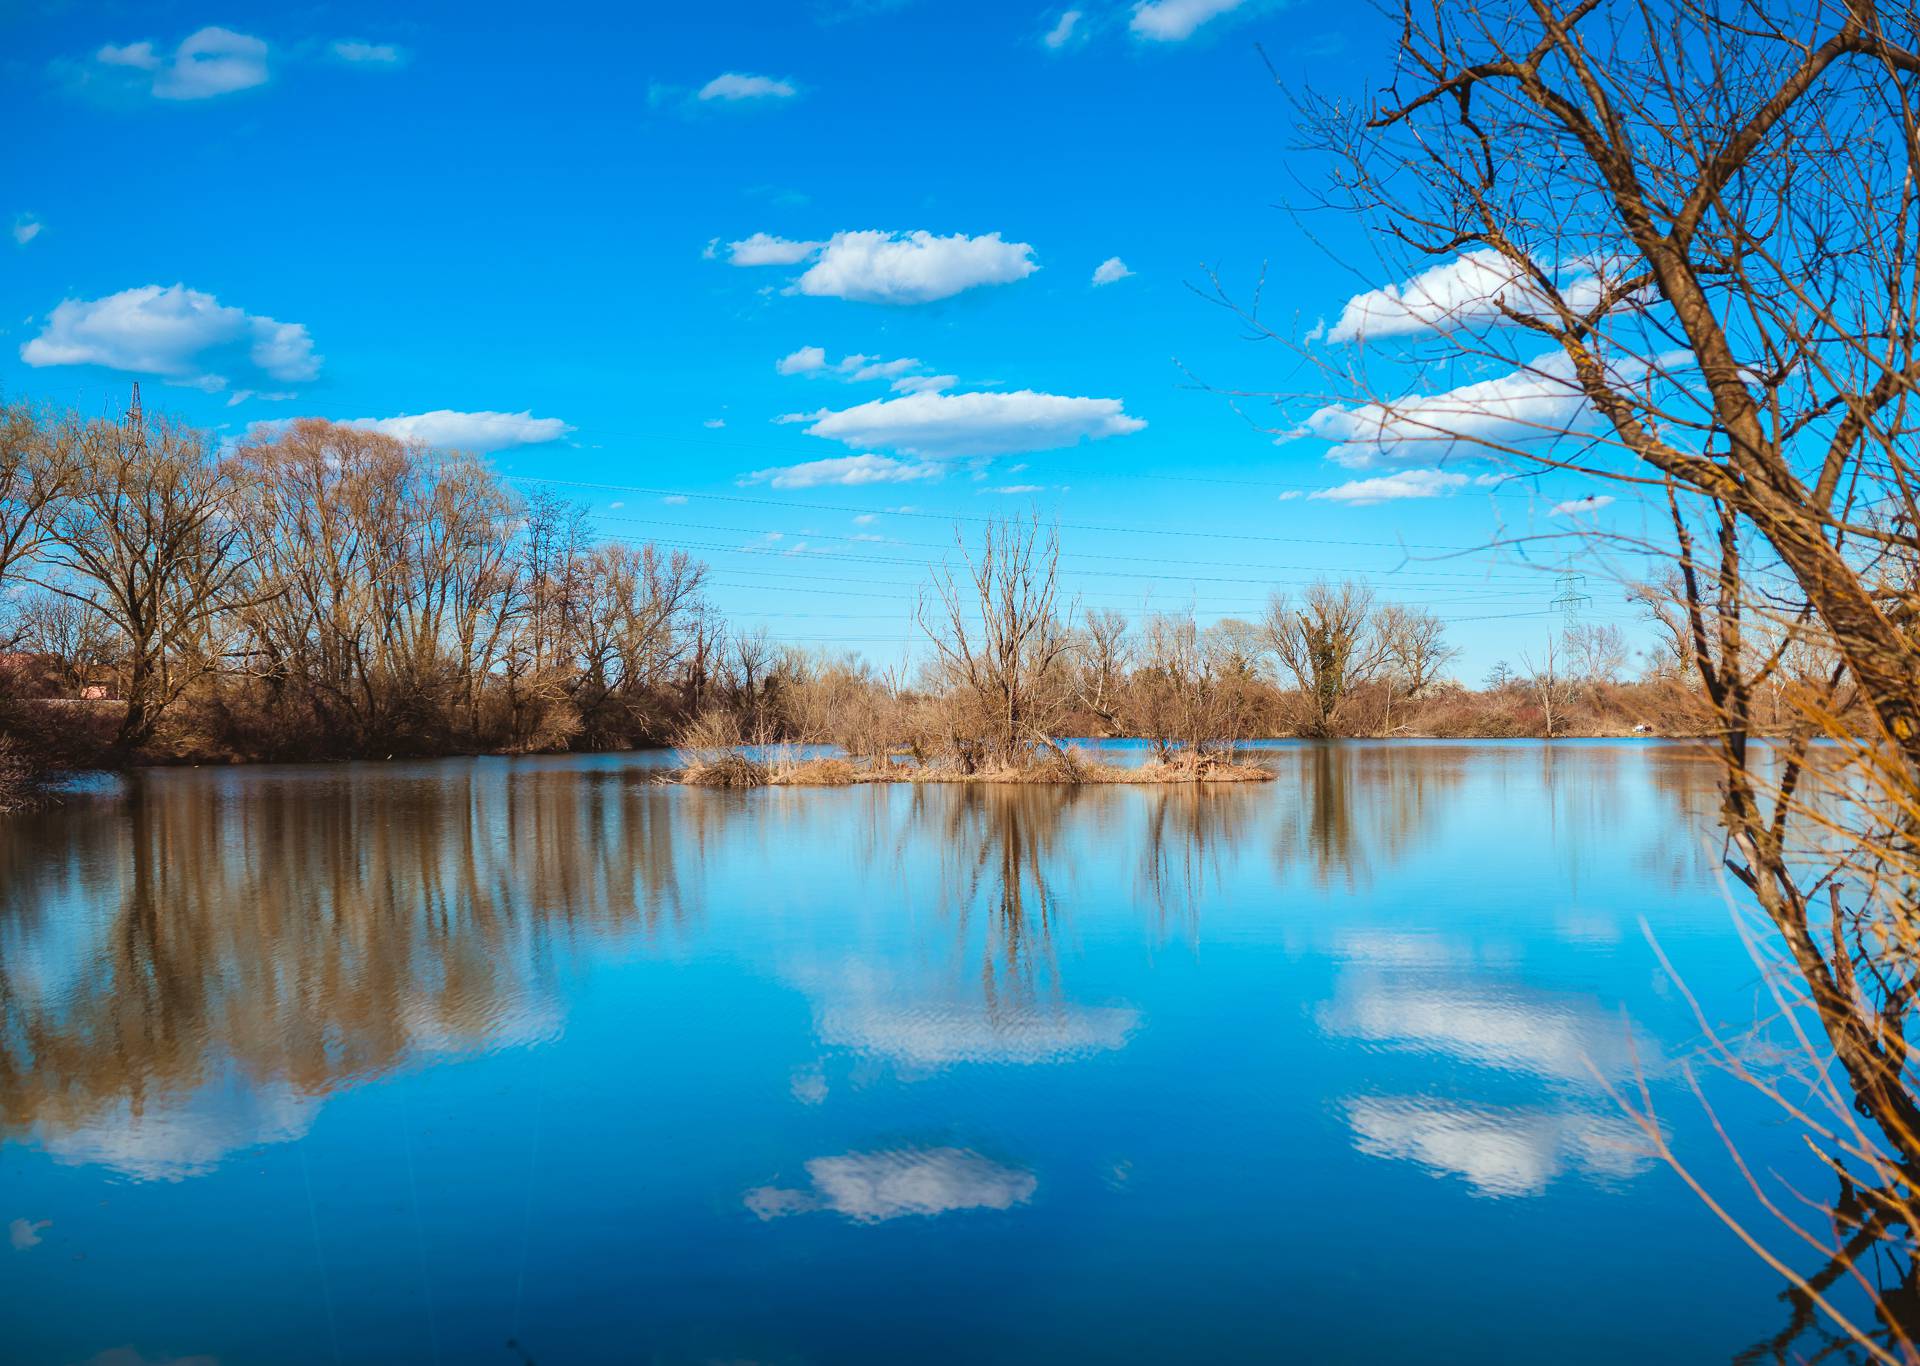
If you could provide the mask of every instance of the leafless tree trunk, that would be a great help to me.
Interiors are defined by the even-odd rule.
[[[1353,580],[1337,584],[1321,579],[1310,585],[1297,608],[1277,594],[1270,603],[1264,623],[1269,645],[1304,700],[1307,712],[1303,730],[1321,738],[1338,734],[1344,707],[1357,689],[1374,680],[1388,660],[1389,650],[1374,619],[1372,592]]]
[[[55,590],[95,604],[114,624],[124,639],[126,711],[114,743],[117,753],[130,754],[150,739],[163,710],[193,678],[217,663],[206,648],[209,631],[221,614],[236,606],[235,590],[245,566],[234,551],[240,536],[231,468],[209,457],[198,433],[164,424],[133,431],[115,422],[89,422],[76,433],[77,477],[70,493],[53,507],[50,564],[72,575],[48,580]]]
[[[977,552],[971,555],[956,532],[964,568],[957,574],[948,567],[935,575],[933,600],[922,598],[915,616],[934,647],[942,680],[958,692],[962,713],[953,718],[953,739],[964,754],[1012,765],[1024,763],[1035,743],[1052,745],[1054,726],[1067,698],[1064,670],[1072,638],[1059,606],[1057,530],[1041,530],[1037,517],[1024,522],[1007,519],[988,522]]]

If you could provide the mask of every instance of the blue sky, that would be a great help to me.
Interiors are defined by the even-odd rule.
[[[1365,94],[1388,76],[1393,33],[1368,5],[1177,0],[1065,7],[858,0],[686,10],[667,6],[254,6],[9,4],[2,19],[6,140],[0,186],[0,384],[9,395],[116,412],[137,377],[149,402],[230,434],[299,414],[384,421],[394,430],[484,448],[522,490],[549,482],[591,504],[603,535],[687,545],[712,565],[713,599],[730,617],[788,639],[895,663],[912,650],[912,593],[961,520],[1032,508],[1062,524],[1064,578],[1085,605],[1254,616],[1272,588],[1294,589],[1321,572],[1367,576],[1382,596],[1430,607],[1454,622],[1466,678],[1545,640],[1554,581],[1506,556],[1431,558],[1512,530],[1565,530],[1553,507],[1593,491],[1575,482],[1482,488],[1471,462],[1333,461],[1338,422],[1279,445],[1267,430],[1296,418],[1203,389],[1264,391],[1300,384],[1299,362],[1197,294],[1213,268],[1244,298],[1265,268],[1268,316],[1333,327],[1356,294],[1390,282],[1356,223],[1290,214],[1316,175],[1261,54],[1285,81]],[[1630,621],[1617,590],[1594,578],[1595,617]]]

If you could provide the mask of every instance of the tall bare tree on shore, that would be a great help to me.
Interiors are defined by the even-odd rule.
[[[222,615],[235,606],[245,564],[233,551],[242,533],[234,502],[235,482],[230,464],[209,460],[199,433],[164,422],[139,428],[95,420],[74,433],[76,473],[69,491],[52,506],[49,562],[74,576],[51,581],[56,590],[95,605],[118,628],[125,659],[125,712],[113,744],[117,752],[129,753],[150,739],[163,710],[195,677],[215,666],[219,651],[212,634]]]
[[[1920,864],[1920,490],[1912,479],[1920,364],[1920,22],[1912,5],[1875,0],[1743,0],[1646,6],[1619,0],[1405,0],[1394,84],[1360,104],[1309,96],[1298,101],[1312,152],[1324,159],[1330,204],[1360,215],[1390,249],[1383,289],[1359,296],[1301,351],[1328,379],[1321,394],[1298,396],[1297,429],[1345,442],[1352,457],[1400,463],[1474,455],[1621,484],[1667,515],[1674,568],[1672,634],[1714,713],[1731,871],[1770,919],[1791,978],[1787,997],[1839,1068],[1815,1075],[1816,1104],[1791,1107],[1840,1176],[1870,1235],[1843,1246],[1781,1212],[1786,1227],[1867,1288],[1880,1322],[1857,1323],[1825,1293],[1832,1276],[1805,1276],[1766,1251],[1802,1295],[1879,1360],[1914,1360],[1916,1326],[1852,1269],[1869,1248],[1893,1254],[1912,1278],[1920,1213],[1920,1099],[1907,1060],[1920,928],[1912,891]],[[1790,690],[1797,732],[1782,752],[1762,760],[1750,747],[1757,695],[1802,641],[1835,665]],[[1419,377],[1466,367],[1496,377],[1422,392]]]
[[[49,533],[48,512],[74,484],[76,426],[35,412],[29,404],[15,402],[0,406],[0,588],[7,585],[20,565],[31,560]]]

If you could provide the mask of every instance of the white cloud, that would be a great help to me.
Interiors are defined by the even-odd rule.
[[[1359,341],[1502,323],[1506,320],[1505,308],[1529,317],[1552,315],[1547,295],[1533,278],[1491,249],[1482,249],[1435,266],[1403,282],[1350,297],[1326,338],[1333,342]],[[1601,280],[1589,270],[1577,270],[1556,281],[1557,290],[1568,305],[1578,311],[1590,309],[1600,300]]]
[[[950,388],[958,383],[958,376],[951,374],[937,375],[908,375],[895,380],[890,387],[896,393],[911,393],[936,392]]]
[[[849,382],[868,382],[882,379],[895,381],[893,387],[899,391],[903,386],[916,387],[919,378],[908,373],[922,368],[922,361],[909,357],[889,359],[855,352],[830,363],[823,347],[803,346],[776,362],[776,371],[783,375],[802,375],[829,376]]]
[[[1038,1184],[1032,1172],[998,1163],[966,1149],[940,1148],[851,1154],[808,1161],[805,1167],[814,1189],[808,1191],[766,1186],[747,1192],[745,1205],[762,1219],[826,1209],[863,1224],[910,1216],[933,1216],[954,1211],[983,1209],[1006,1210],[1028,1202]]]
[[[1134,6],[1129,28],[1136,37],[1152,41],[1182,41],[1188,38],[1203,24],[1240,7],[1244,0],[1139,0]]]
[[[1093,272],[1091,283],[1095,286],[1104,286],[1132,276],[1134,274],[1117,255],[1106,259]]]
[[[781,422],[808,422],[807,433],[857,447],[877,447],[929,459],[995,455],[1053,449],[1140,431],[1147,423],[1126,414],[1119,399],[1073,397],[1022,390],[1011,392],[921,392],[863,404],[842,410],[787,415]]]
[[[727,424],[724,418],[712,418],[703,420],[702,427],[715,430],[725,428]]]
[[[1468,482],[1467,476],[1437,469],[1410,469],[1387,475],[1351,481],[1309,494],[1310,499],[1339,501],[1361,506],[1394,500],[1433,498],[1450,494]]]
[[[796,264],[812,257],[820,251],[825,243],[814,241],[794,241],[757,231],[748,238],[728,244],[730,264],[743,267]]]
[[[349,420],[347,425],[377,431],[403,441],[418,441],[437,449],[457,449],[482,454],[520,446],[541,444],[562,439],[575,429],[558,418],[535,418],[530,411],[507,413],[488,411],[468,412],[437,410],[430,412],[379,419],[363,418]]]
[[[1456,449],[1484,454],[1489,443],[1510,446],[1561,436],[1591,424],[1592,412],[1563,352],[1552,352],[1516,371],[1433,395],[1412,395],[1386,404],[1375,402],[1353,407],[1331,405],[1317,410],[1291,436],[1317,436],[1336,443],[1328,457],[1349,467],[1364,468],[1382,461],[1433,461]]]
[[[98,63],[151,74],[151,93],[159,99],[196,100],[231,93],[264,84],[269,78],[267,45],[262,39],[217,26],[208,26],[183,39],[170,56],[163,58],[149,41],[120,45],[106,44],[94,54]]]
[[[729,263],[739,266],[791,265],[810,260],[814,263],[790,285],[789,292],[867,302],[914,304],[940,300],[978,286],[1011,283],[1038,270],[1030,244],[1005,241],[998,231],[973,237],[960,232],[943,237],[921,230],[905,233],[865,230],[837,232],[825,242],[789,240],[761,232],[729,244]]]
[[[1043,38],[1044,45],[1049,49],[1058,50],[1074,40],[1079,25],[1083,17],[1082,11],[1075,9],[1068,9],[1062,13],[1056,24]]]
[[[702,101],[721,100],[731,102],[766,99],[783,99],[793,97],[798,91],[790,81],[759,75],[730,72],[712,78],[698,93],[697,98]]]
[[[880,379],[894,380],[919,367],[922,363],[916,358],[883,359],[878,357],[861,355],[850,355],[838,363],[838,369],[845,373],[850,382],[862,382]]]
[[[671,494],[662,497],[661,502],[666,505],[678,506],[687,504],[689,500],[686,495]]]
[[[51,1220],[30,1221],[24,1218],[15,1218],[9,1225],[9,1240],[12,1248],[16,1251],[26,1251],[42,1243],[41,1230],[51,1226]]]
[[[330,50],[335,56],[350,63],[376,65],[396,65],[402,60],[403,52],[397,45],[382,43],[371,43],[359,40],[341,40],[330,44]]]
[[[914,304],[944,299],[975,287],[1010,283],[1024,278],[1037,269],[1030,244],[1004,241],[998,232],[971,237],[959,232],[942,238],[921,230],[905,234],[876,231],[836,232],[826,244],[817,261],[794,283],[799,294],[893,304]]]
[[[312,380],[322,364],[304,324],[282,322],[219,303],[215,296],[177,284],[166,287],[151,284],[94,300],[63,300],[49,315],[42,333],[21,347],[21,359],[32,366],[93,364],[133,373],[150,374],[213,391],[226,387],[226,377],[213,368],[245,364],[283,382]]]
[[[1584,497],[1558,502],[1550,510],[1549,516],[1571,516],[1599,511],[1616,501],[1613,495],[1590,495]]]
[[[17,245],[24,247],[38,236],[43,226],[38,219],[31,215],[22,215],[16,217],[11,232]]]
[[[815,346],[803,346],[776,362],[776,371],[783,375],[807,374],[823,370],[826,365],[826,354],[823,348]]]
[[[799,489],[831,485],[844,486],[910,482],[939,476],[942,471],[937,465],[898,460],[872,453],[852,456],[837,457],[754,471],[744,478],[746,483],[767,483],[776,488]]]
[[[104,64],[149,71],[155,70],[161,65],[161,58],[157,55],[151,42],[142,41],[124,45],[105,44],[96,52],[96,59]]]

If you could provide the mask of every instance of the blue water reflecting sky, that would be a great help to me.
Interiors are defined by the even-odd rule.
[[[1226,789],[867,788],[716,793],[651,785],[643,757],[161,773],[2,828],[0,1182],[6,1360],[57,1365],[164,1363],[1137,1360],[1721,1361],[1785,1325],[1774,1282],[1676,1181],[1606,1092],[1645,1077],[1673,1143],[1717,1181],[1725,1159],[1676,1070],[1699,1030],[1640,930],[1642,917],[1716,1018],[1751,1020],[1755,978],[1712,870],[1713,769],[1677,746],[1389,744],[1279,748],[1273,785]],[[1803,1161],[1758,1101],[1734,1092],[1716,1099],[1758,1163]]]

